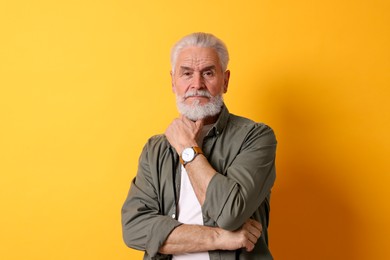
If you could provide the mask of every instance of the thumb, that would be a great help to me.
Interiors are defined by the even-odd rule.
[[[197,120],[195,123],[195,124],[197,128],[197,129],[201,129],[203,126],[204,125],[203,120]]]

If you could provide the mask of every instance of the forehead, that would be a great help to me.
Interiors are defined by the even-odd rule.
[[[196,47],[190,46],[192,47],[187,47],[182,50],[179,54],[176,61],[176,67],[180,68],[181,66],[190,67],[195,69],[207,66],[211,66],[220,67],[220,63],[218,55],[215,49],[211,48],[201,47]]]

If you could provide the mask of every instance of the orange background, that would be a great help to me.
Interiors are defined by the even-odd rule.
[[[270,243],[275,259],[390,259],[389,239],[390,231],[389,181],[390,129],[389,115],[390,77],[390,2],[385,0],[335,1],[263,1],[126,1],[122,0],[80,1],[17,0],[0,2],[0,253],[0,259],[140,259],[142,254],[125,246],[121,239],[120,210],[137,167],[138,157],[147,138],[163,131],[177,113],[170,87],[169,51],[172,44],[182,36],[195,31],[212,32],[225,41],[231,53],[231,80],[226,102],[231,112],[267,123],[275,129],[279,143],[277,157],[277,180],[272,197]]]

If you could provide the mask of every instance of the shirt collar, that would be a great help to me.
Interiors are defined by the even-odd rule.
[[[228,121],[229,116],[229,112],[225,104],[223,106],[220,114],[217,121],[215,123],[212,128],[208,133],[206,136],[213,136],[211,135],[217,136],[221,134],[226,125]]]

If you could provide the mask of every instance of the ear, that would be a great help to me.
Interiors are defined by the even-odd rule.
[[[172,71],[170,71],[171,83],[172,92],[175,93],[174,80],[174,76]]]
[[[224,89],[223,87],[224,92],[222,93],[226,93],[228,89],[228,87],[230,76],[230,70],[226,70],[224,73],[224,87],[223,85]]]

